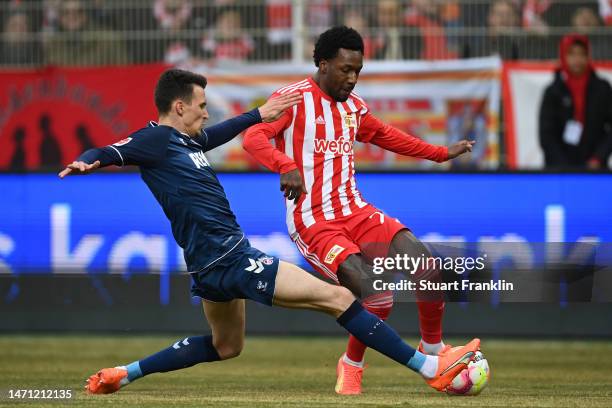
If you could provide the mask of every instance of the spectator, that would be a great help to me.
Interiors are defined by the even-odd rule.
[[[568,27],[571,23],[571,16],[579,4],[583,7],[592,8],[595,12],[596,5],[594,1],[584,0],[577,2],[572,2],[556,0],[526,0],[522,8],[522,25],[528,32],[536,34],[546,35],[550,34],[550,27]]]
[[[246,61],[251,55],[254,49],[254,40],[243,30],[240,15],[236,10],[228,9],[218,16],[214,29],[207,34],[202,42],[202,49],[207,58],[214,58],[216,63],[242,61]]]
[[[591,9],[586,7],[581,7],[576,9],[571,18],[572,26],[575,29],[580,33],[585,35],[591,33],[596,28],[601,26],[598,15]]]
[[[372,36],[370,32],[371,23],[369,21],[368,15],[361,10],[349,7],[342,14],[344,19],[341,24],[354,29],[361,34],[364,42],[364,59],[372,59],[383,46],[382,36],[380,37]],[[314,45],[308,49],[311,58]]]
[[[153,13],[159,29],[174,32],[179,31],[188,27],[190,19],[193,9],[193,5],[191,1],[170,0],[156,0],[153,4]]]
[[[518,10],[513,2],[509,0],[497,0],[490,5],[487,17],[487,30],[485,36],[472,37],[470,41],[465,45],[467,57],[497,55],[504,59],[517,59],[519,56],[519,45],[518,36],[520,32],[519,27],[520,22]]]
[[[597,75],[590,62],[590,46],[588,38],[582,35],[574,34],[563,37],[560,46],[560,68],[556,70],[554,82],[547,87],[543,97],[539,118],[539,131],[540,143],[545,155],[546,168],[577,168],[600,169],[606,167],[612,148],[612,88],[609,83]]]
[[[447,5],[439,0],[412,0],[412,5],[406,18],[407,24],[420,30],[420,34],[422,45],[420,57],[427,60],[436,59],[447,59],[456,58],[458,54],[455,49],[450,51],[445,29],[445,22],[442,17],[443,8]],[[458,18],[458,16],[453,17]]]
[[[461,5],[459,1],[452,0],[445,0],[440,6],[440,16],[444,24],[448,49],[454,53],[455,58],[458,56],[461,43],[458,33],[462,27]]]
[[[15,11],[8,16],[3,26],[2,41],[0,44],[0,65],[32,65],[41,63],[41,54],[38,39],[34,34],[27,15],[23,12],[19,11]]]
[[[334,2],[329,0],[310,0],[305,3],[305,25],[310,29],[311,33],[317,36],[335,23],[335,13],[336,9],[333,4],[338,2],[338,0]]]
[[[422,45],[420,36],[410,35],[409,28],[405,25],[403,17],[404,13],[404,4],[397,0],[382,0],[377,3],[375,11],[375,26],[377,30],[376,39],[376,46],[372,56],[376,59],[392,60],[405,59],[416,59],[420,58],[421,54]]]
[[[124,64],[128,62],[127,54],[123,43],[116,33],[105,29],[92,21],[84,8],[81,0],[66,0],[61,3],[58,20],[59,24],[58,29],[44,44],[45,58],[48,64],[76,66],[89,65]]]
[[[238,12],[240,16],[241,29],[245,30],[249,35],[253,44],[253,51],[249,56],[249,60],[254,61],[268,61],[272,59],[269,53],[269,45],[267,39],[268,35],[267,30],[264,29],[266,25],[266,7],[265,0],[209,0],[209,4],[213,7],[207,7],[203,16],[206,23],[206,28],[213,27],[219,16],[230,10]]]
[[[209,7],[205,15],[208,26],[212,26],[217,19],[218,15],[223,13],[229,9],[240,12],[242,27],[250,30],[255,29],[262,29],[265,25],[265,0],[209,0],[208,4],[212,6],[212,9]]]
[[[265,0],[266,4],[266,30],[267,36],[268,52],[272,57],[272,59],[287,59],[291,57],[292,25],[292,0]]]
[[[585,7],[581,7],[576,10],[572,16],[572,28],[578,33],[586,35],[590,38],[591,44],[591,54],[596,59],[608,59],[612,58],[612,50],[609,45],[610,41],[609,34],[602,30],[602,24],[600,19],[596,12],[591,8]]]
[[[163,61],[169,64],[176,65],[187,64],[193,60],[198,50],[199,35],[189,31],[195,29],[192,17],[194,10],[192,1],[170,0],[156,0],[153,4],[153,14],[159,39],[153,49],[152,61]]]

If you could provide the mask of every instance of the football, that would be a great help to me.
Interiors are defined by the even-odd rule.
[[[474,360],[469,363],[467,368],[458,374],[453,380],[451,384],[446,391],[448,395],[474,396],[479,394],[483,389],[487,387],[490,377],[490,371],[487,359],[484,356],[481,351],[477,351]]]

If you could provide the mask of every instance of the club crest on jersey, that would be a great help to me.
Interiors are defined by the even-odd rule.
[[[130,142],[133,139],[130,137],[123,139],[113,144],[113,146],[120,147],[118,146],[122,146]]]
[[[324,260],[324,262],[328,264],[332,264],[333,262],[339,254],[345,250],[345,248],[335,244],[330,250],[327,254]]]
[[[352,154],[353,150],[353,141],[349,139],[341,138],[336,140],[318,139],[314,139],[314,149],[316,153],[331,153],[335,155],[343,155]]]
[[[260,258],[257,260],[266,265],[272,265],[274,260],[273,257],[268,256],[264,256]]]
[[[350,113],[345,115],[344,116],[344,122],[346,127],[351,128],[356,128],[357,126],[356,116],[354,113]]]

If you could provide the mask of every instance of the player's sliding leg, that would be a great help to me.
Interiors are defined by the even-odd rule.
[[[393,293],[388,291],[382,292],[375,292],[371,284],[372,266],[366,262],[363,256],[359,254],[352,254],[338,267],[338,278],[341,285],[349,289],[356,296],[362,299],[362,304],[366,310],[383,320],[389,317],[393,304]],[[338,360],[336,372],[337,378],[335,389],[336,393],[344,395],[356,395],[361,393],[361,385],[364,368],[364,357],[367,346],[352,335],[349,335],[346,351]]]
[[[421,341],[419,346],[419,350],[431,355],[436,355],[440,352],[449,348],[442,340],[442,322],[444,310],[444,305],[443,294],[440,292],[427,292],[417,291],[417,303],[421,336]],[[410,257],[419,258],[431,256],[427,248],[408,230],[402,230],[395,235],[392,241],[389,253],[389,257],[393,257],[406,254]],[[414,277],[417,280],[422,279],[435,280],[439,278],[435,270],[423,270],[417,271]]]
[[[348,289],[323,282],[296,266],[281,261],[277,272],[274,296],[274,305],[291,308],[310,309],[324,312],[334,316],[339,324],[367,346],[376,350],[397,362],[421,374],[430,385],[439,390],[444,390],[456,375],[465,368],[479,348],[480,341],[476,338],[465,346],[449,350],[436,356],[430,356],[419,352],[404,342],[394,329],[376,316],[365,310]]]
[[[245,325],[245,300],[237,299],[232,301],[216,303],[203,301],[203,306],[205,315],[211,328],[212,334],[207,336],[194,336],[178,340],[167,348],[145,358],[120,367],[102,369],[88,379],[86,389],[89,393],[98,394],[105,394],[114,392],[126,385],[144,376],[155,373],[173,371],[189,367],[201,363],[228,359],[238,356],[243,348]]]

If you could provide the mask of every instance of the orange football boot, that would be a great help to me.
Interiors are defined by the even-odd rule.
[[[86,382],[85,390],[91,394],[109,394],[118,391],[122,386],[122,380],[127,378],[128,373],[126,369],[116,367],[114,368],[105,368],[90,376]]]
[[[439,391],[445,391],[455,377],[474,359],[476,351],[480,349],[480,340],[476,338],[465,345],[461,347],[447,348],[442,352],[438,354],[439,361],[437,371],[435,377],[425,380],[429,385]]]
[[[335,388],[335,393],[343,395],[356,395],[361,394],[361,385],[363,372],[364,368],[357,367],[347,363],[344,360],[344,353],[338,361],[337,368],[337,382]]]

